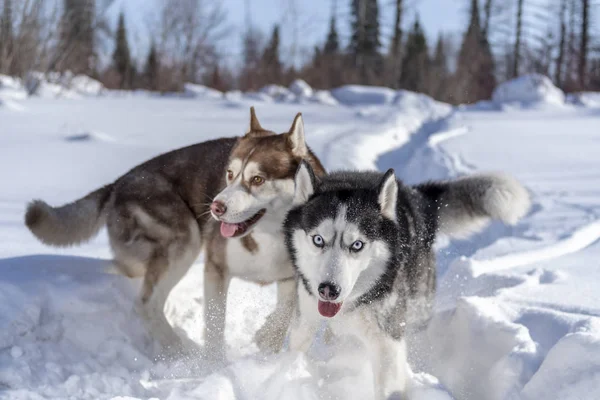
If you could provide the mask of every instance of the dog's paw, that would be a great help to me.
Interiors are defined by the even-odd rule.
[[[275,329],[271,326],[265,324],[257,331],[254,337],[254,340],[258,348],[261,352],[268,353],[276,353],[280,351],[283,346],[283,343],[285,338],[285,334],[279,330]]]
[[[275,311],[268,316],[264,324],[256,333],[254,337],[254,340],[259,350],[266,353],[277,353],[282,349],[287,331],[287,325],[283,322],[288,320],[285,317],[287,316],[280,312]]]

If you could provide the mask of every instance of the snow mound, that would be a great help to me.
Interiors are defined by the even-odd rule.
[[[313,95],[310,99],[310,101],[316,103],[325,105],[334,106],[339,105],[339,102],[333,96],[330,91],[324,90],[319,90],[315,92],[314,93]]]
[[[568,103],[590,108],[600,108],[600,93],[596,92],[580,92],[582,93],[569,94],[567,97],[567,101]]]
[[[239,90],[233,90],[224,93],[224,98],[229,101],[241,101],[243,97],[243,93]]]
[[[85,75],[73,75],[69,70],[63,73],[51,72],[46,74],[34,71],[27,74],[24,85],[28,93],[35,96],[45,98],[68,98],[72,99],[76,98],[102,95],[106,88],[100,82]]]
[[[0,348],[10,351],[0,351],[0,387],[20,393],[21,398],[61,398],[67,393],[74,398],[103,398],[100,394],[112,391],[130,395],[140,389],[138,381],[130,372],[151,366],[151,361],[144,356],[144,345],[148,340],[140,320],[136,316],[131,307],[127,308],[124,304],[132,304],[134,293],[128,282],[120,277],[104,273],[105,261],[87,258],[58,256],[30,256],[0,260],[1,275],[0,284]],[[102,355],[99,359],[93,359],[92,354]],[[33,380],[38,386],[31,386]]]
[[[268,85],[262,88],[256,93],[246,93],[245,97],[255,100],[266,101],[273,101],[279,103],[286,103],[290,104],[297,103],[314,103],[334,106],[339,104],[337,100],[333,97],[329,91],[324,90],[314,91],[309,84],[302,80],[297,79],[287,88],[283,86],[274,84]]]
[[[556,343],[549,352],[535,375],[524,388],[522,394],[524,400],[533,400],[543,398],[570,399],[584,399],[594,397],[593,393],[600,394],[600,335],[596,332],[600,332],[600,323],[596,320],[591,320],[580,324]]]
[[[516,103],[524,106],[528,106],[540,104],[563,105],[565,102],[565,95],[563,91],[555,86],[549,78],[540,74],[527,74],[500,84],[493,92],[492,99],[496,104],[500,105],[508,103]]]
[[[260,93],[263,93],[269,96],[274,100],[278,102],[286,102],[295,101],[296,97],[294,93],[286,87],[280,85],[272,84],[264,87],[259,90]]]
[[[0,75],[0,90],[22,90],[23,88],[21,80],[17,78],[1,74]]]
[[[293,81],[289,88],[290,92],[291,92],[300,99],[305,98],[309,98],[313,96],[313,90],[309,84],[303,80],[299,79],[295,79],[297,80]]]
[[[65,81],[64,85],[75,92],[84,96],[97,96],[103,93],[105,89],[102,83],[85,75],[77,75]]]
[[[20,79],[0,74],[0,106],[4,105],[10,108],[19,108],[18,104],[13,101],[24,100],[27,96],[27,94]]]
[[[332,96],[340,103],[347,105],[382,105],[391,104],[396,97],[396,91],[392,89],[384,87],[353,85],[345,85],[331,91]]]
[[[217,90],[210,88],[206,86],[197,84],[189,83],[185,83],[183,95],[184,97],[202,99],[219,99],[223,98],[223,93]]]

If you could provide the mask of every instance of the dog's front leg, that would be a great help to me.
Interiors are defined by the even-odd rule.
[[[375,390],[378,399],[385,400],[405,400],[410,385],[411,373],[407,361],[407,352],[405,339],[396,340],[381,330],[372,340],[372,347],[371,349]]]
[[[297,297],[297,286],[294,278],[277,282],[277,304],[275,309],[267,318],[264,324],[255,335],[255,340],[258,347],[261,351],[276,353],[280,351],[283,345],[290,323]]]
[[[293,351],[297,351],[305,353],[309,350],[319,326],[320,320],[317,313],[317,302],[315,298],[310,296],[304,288],[296,286],[298,293],[294,315],[290,324],[289,349]]]
[[[226,313],[227,293],[230,279],[222,269],[218,268],[214,263],[207,261],[205,265],[204,276],[204,311],[205,333],[205,345],[208,354],[218,359],[225,359],[225,335]]]

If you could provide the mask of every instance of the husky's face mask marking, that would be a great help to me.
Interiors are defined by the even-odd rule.
[[[250,129],[233,150],[225,174],[226,188],[217,195],[211,205],[211,215],[221,222],[221,234],[226,237],[240,237],[249,233],[259,222],[266,226],[269,222],[273,229],[278,229],[281,223],[281,217],[275,218],[285,213],[291,205],[294,191],[294,183],[293,178],[299,162],[308,152],[304,137],[304,129],[301,114],[297,115],[289,132],[279,135],[263,129],[260,125],[252,108],[251,115]]]
[[[297,207],[291,211],[286,222],[287,241],[292,250],[292,254],[306,290],[318,299],[318,311],[322,316],[333,317],[342,309],[343,303],[356,300],[369,290],[384,273],[390,260],[390,246],[384,239],[383,231],[393,229],[396,224],[390,217],[395,217],[397,186],[393,173],[385,175],[378,191],[365,191],[363,196],[346,196],[344,191],[319,193],[317,180],[304,162],[296,173],[294,203]]]

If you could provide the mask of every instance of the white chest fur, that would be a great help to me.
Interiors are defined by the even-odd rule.
[[[263,283],[270,283],[279,280],[289,278],[294,276],[294,271],[285,247],[283,234],[279,233],[267,233],[256,230],[251,233],[252,239],[256,245],[255,251],[250,251],[244,244],[242,239],[231,239],[226,241],[226,259],[228,266],[228,271],[232,276],[251,281]]]

